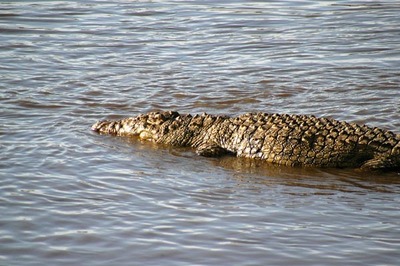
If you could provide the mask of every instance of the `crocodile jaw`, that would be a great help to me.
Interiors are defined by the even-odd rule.
[[[131,119],[122,119],[124,120],[114,121],[107,121],[109,120],[100,121],[96,122],[91,128],[94,132],[96,132],[100,134],[105,134],[121,136],[132,136],[139,135],[144,129],[145,128]]]

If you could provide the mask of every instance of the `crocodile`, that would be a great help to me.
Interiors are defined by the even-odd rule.
[[[254,113],[248,113],[234,117],[221,115],[199,114],[193,116],[189,114],[180,114],[175,111],[159,111],[113,121],[107,120],[97,122],[92,126],[92,130],[101,134],[107,134],[128,137],[135,136],[142,140],[175,146],[190,147],[194,148],[197,154],[208,157],[215,157],[230,154],[238,156],[263,160],[274,164],[292,166],[350,168],[356,168],[364,170],[400,170],[400,135],[387,130],[338,120],[310,115]]]

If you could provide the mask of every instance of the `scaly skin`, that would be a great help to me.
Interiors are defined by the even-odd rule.
[[[176,146],[194,147],[199,155],[208,156],[218,156],[229,153],[234,154],[239,157],[257,158],[276,164],[294,166],[332,167],[349,167],[365,169],[374,169],[391,170],[400,169],[400,135],[386,130],[324,118],[318,118],[314,116],[258,113],[248,113],[237,117],[217,116],[205,114],[192,116],[188,114],[182,115],[177,112],[166,111],[168,112],[154,112],[116,121],[101,121],[94,124],[91,129],[101,134],[108,134],[120,136],[137,136],[141,139]]]

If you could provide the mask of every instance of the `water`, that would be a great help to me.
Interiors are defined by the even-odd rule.
[[[194,113],[237,114],[253,111],[311,114],[382,127],[400,133],[400,4],[396,1],[84,1],[0,1],[0,213],[0,265],[310,265],[397,265],[400,258],[400,181],[398,173],[361,173],[348,169],[309,169],[278,167],[236,158],[211,159],[198,157],[191,150],[157,146],[135,140],[126,140],[93,134],[89,127],[97,120],[123,117],[160,109]]]

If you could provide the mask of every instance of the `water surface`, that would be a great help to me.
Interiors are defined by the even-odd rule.
[[[400,258],[400,181],[399,173],[361,173],[348,169],[312,169],[277,167],[247,160],[228,157],[214,159],[197,157],[191,150],[156,146],[152,144],[92,134],[89,127],[98,119],[115,119],[155,110],[177,110],[181,112],[237,115],[246,112],[280,112],[323,116],[382,127],[400,134],[400,4],[394,1],[109,1],[1,1],[0,6],[0,211],[0,265],[305,265],[397,265]]]

